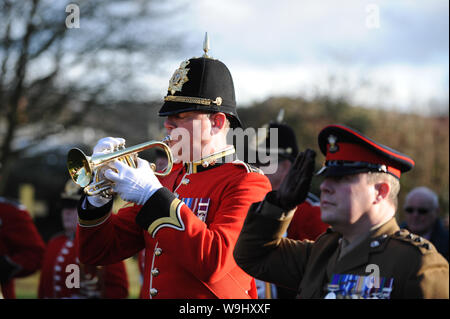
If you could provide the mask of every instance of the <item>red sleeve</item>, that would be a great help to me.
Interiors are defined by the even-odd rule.
[[[236,242],[249,208],[251,204],[262,200],[271,187],[267,177],[257,173],[246,173],[234,179],[234,182],[223,189],[217,189],[217,193],[220,193],[220,203],[215,214],[214,219],[208,226],[193,213],[188,206],[184,204],[169,191],[164,188],[154,194],[144,206],[138,216],[142,214],[148,216],[147,224],[149,233],[159,241],[165,243],[165,249],[184,267],[202,281],[207,282],[213,282],[220,279],[227,273],[236,266],[232,253]]]
[[[298,205],[287,231],[287,237],[292,239],[301,240],[307,239],[314,240],[328,228],[328,224],[324,223],[321,219],[320,205],[313,205],[306,201]]]
[[[145,247],[144,236],[142,236],[142,230],[135,222],[135,216],[140,207],[128,203],[124,208],[120,209],[117,214],[113,214],[107,209],[97,214],[93,214],[89,211],[84,211],[79,209],[79,224],[77,228],[78,253],[81,263],[97,265],[106,265],[116,263],[132,256]],[[90,215],[97,218],[94,219],[88,219]]]
[[[105,272],[105,289],[104,298],[113,299],[122,299],[128,297],[128,290],[129,286],[125,264],[123,261],[118,263],[110,265],[105,266],[104,270]]]
[[[12,206],[8,207],[3,205],[1,209],[7,210],[8,214],[3,214],[1,229],[1,242],[7,256],[15,263],[19,265],[21,269],[14,277],[24,277],[29,275],[40,269],[45,249],[45,244],[42,239],[27,211],[17,209]]]

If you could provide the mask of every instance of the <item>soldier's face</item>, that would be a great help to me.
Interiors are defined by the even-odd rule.
[[[199,160],[202,156],[205,145],[207,145],[211,139],[211,122],[208,114],[193,111],[191,112],[184,112],[177,114],[168,116],[164,123],[165,128],[172,139],[169,143],[176,161],[187,162]]]
[[[366,214],[369,210],[373,201],[376,196],[376,192],[374,187],[367,182],[367,174],[357,174],[355,175],[349,175],[341,177],[328,177],[320,184],[321,196],[321,216],[323,221],[329,224],[338,230],[355,225],[362,222],[367,217]]]
[[[76,207],[70,208],[67,207],[62,209],[62,223],[65,230],[67,234],[71,234],[75,233],[78,221],[78,216],[77,209]]]
[[[405,214],[406,222],[410,231],[414,233],[419,235],[423,235],[430,231],[431,231],[437,216],[437,211],[434,206],[432,199],[423,193],[416,193],[407,198],[404,205]]]
[[[292,165],[290,161],[288,160],[284,160],[280,161],[277,161],[277,168],[274,173],[268,173],[271,172],[272,167],[260,166],[261,169],[265,174],[268,178],[271,183],[272,187],[274,190],[279,188],[284,178],[287,174],[289,170]]]

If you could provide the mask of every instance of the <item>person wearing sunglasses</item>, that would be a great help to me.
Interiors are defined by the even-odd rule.
[[[422,186],[413,189],[406,195],[403,209],[405,214],[405,221],[402,225],[402,227],[431,241],[439,252],[449,261],[449,232],[444,227],[439,217],[439,203],[437,194],[429,188]]]

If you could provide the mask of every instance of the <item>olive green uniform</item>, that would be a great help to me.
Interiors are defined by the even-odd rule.
[[[266,200],[251,206],[234,251],[235,260],[244,271],[258,279],[274,283],[297,291],[299,298],[449,298],[449,268],[448,263],[443,256],[439,254],[430,242],[405,230],[400,230],[395,218],[372,230],[365,236],[351,250],[347,251],[340,233],[334,231],[330,228],[314,242],[293,240],[282,237],[290,222],[294,212],[287,213]]]

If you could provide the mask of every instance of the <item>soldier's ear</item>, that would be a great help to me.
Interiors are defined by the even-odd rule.
[[[226,116],[224,113],[220,112],[216,113],[214,113],[210,115],[210,117],[212,133],[216,133],[225,127],[226,121]]]
[[[385,182],[379,182],[374,185],[376,191],[376,195],[375,202],[378,203],[382,200],[387,199],[388,196],[391,190],[389,183]]]

